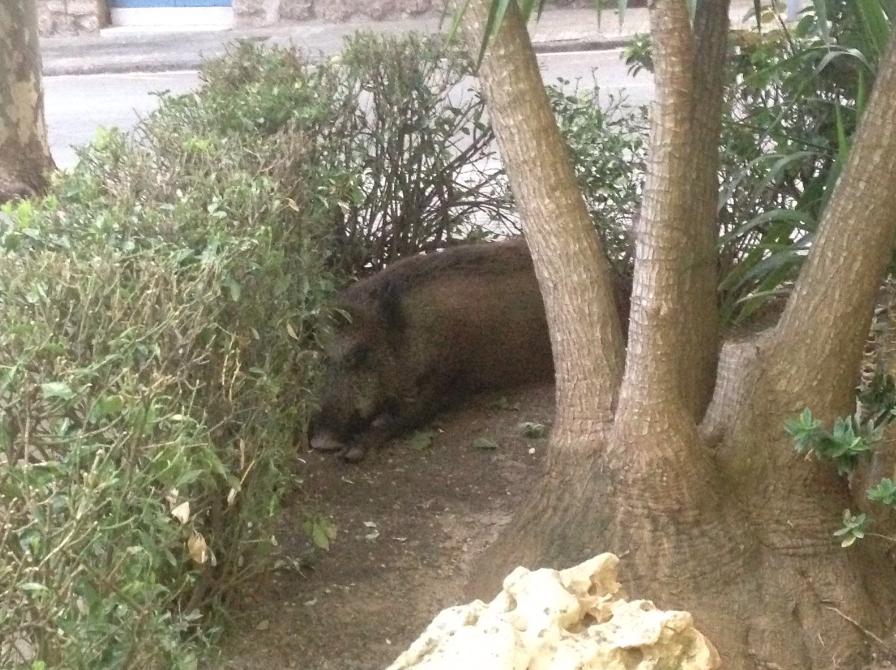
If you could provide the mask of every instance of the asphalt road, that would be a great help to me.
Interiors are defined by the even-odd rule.
[[[90,142],[98,126],[114,126],[130,130],[139,119],[157,107],[157,98],[152,93],[167,90],[176,93],[185,93],[199,85],[197,72],[183,72],[83,75],[44,77],[45,105],[52,152],[59,168],[74,166],[77,159],[72,146]],[[543,54],[539,56],[545,81],[552,84],[559,77],[572,81],[579,79],[590,84],[593,69],[597,67],[597,80],[605,94],[616,95],[624,88],[631,104],[644,104],[652,98],[653,88],[650,76],[642,74],[635,79],[630,78],[617,50],[608,51]]]

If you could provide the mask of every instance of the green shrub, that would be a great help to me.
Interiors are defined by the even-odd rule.
[[[410,35],[400,38],[381,37],[361,32],[349,39],[339,59],[321,66],[327,73],[334,67],[338,79],[337,98],[344,113],[331,138],[344,158],[343,169],[358,177],[356,197],[345,206],[345,218],[334,241],[346,271],[377,271],[394,260],[413,253],[507,232],[514,215],[506,194],[504,172],[495,151],[491,128],[485,121],[485,103],[473,86],[471,61],[462,49],[444,43],[440,38]]]
[[[877,62],[892,30],[893,6],[888,0],[857,2],[846,0],[818,0],[808,4],[795,28],[784,26],[767,9],[759,17],[760,30],[735,31],[731,33],[721,148],[719,221],[721,225],[720,292],[722,317],[726,322],[745,318],[791,288],[829,196],[841,170],[876,74]],[[653,69],[649,36],[641,36],[631,42],[625,53],[631,70]]]
[[[193,131],[200,137],[219,128],[239,134],[275,135],[297,127],[316,140],[321,163],[339,174],[341,197],[332,199],[337,215],[330,230],[331,268],[341,276],[371,273],[404,256],[490,235],[490,231],[501,231],[512,214],[503,190],[503,170],[495,160],[491,130],[483,120],[486,108],[477,94],[461,98],[462,87],[471,85],[469,60],[463,51],[445,44],[436,36],[381,37],[359,32],[348,40],[339,56],[310,65],[294,52],[241,43],[230,57],[212,62],[203,70],[205,108],[211,111]]]
[[[430,38],[384,39],[361,36],[351,41],[341,58],[310,65],[295,52],[241,44],[233,53],[204,65],[201,91],[179,97],[163,96],[160,108],[138,126],[133,141],[116,132],[100,132],[73,172],[59,177],[47,199],[5,206],[0,219],[0,668],[77,670],[191,668],[219,630],[218,606],[263,568],[272,543],[270,522],[288,485],[314,403],[318,348],[333,289],[349,275],[368,272],[401,255],[480,235],[476,216],[499,222],[509,210],[500,190],[501,169],[484,166],[492,152],[481,99],[454,99],[469,70],[465,57]]]
[[[213,616],[202,629],[194,625],[212,614],[216,605],[261,567],[271,539],[269,521],[286,486],[314,401],[317,326],[334,283],[324,263],[338,175],[321,169],[314,142],[293,128],[273,133],[214,133],[214,108],[206,108],[201,95],[169,100],[140,130],[140,143],[130,144],[118,133],[104,133],[83,155],[77,170],[57,182],[54,197],[5,209],[0,224],[0,519],[0,668],[31,667],[33,661],[64,669],[194,668],[198,646],[213,632]]]

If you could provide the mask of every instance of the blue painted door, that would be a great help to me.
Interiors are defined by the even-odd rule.
[[[170,7],[230,7],[232,4],[232,0],[110,0],[109,5],[113,8],[147,8]]]

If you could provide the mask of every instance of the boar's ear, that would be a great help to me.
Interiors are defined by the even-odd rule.
[[[379,298],[379,310],[382,317],[390,328],[399,331],[403,329],[405,324],[402,303],[401,289],[394,281],[387,281]]]

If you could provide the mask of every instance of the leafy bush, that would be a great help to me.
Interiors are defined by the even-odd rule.
[[[471,72],[468,56],[456,47],[447,46],[436,36],[382,37],[360,32],[350,38],[339,56],[310,66],[295,52],[241,43],[229,58],[212,63],[204,69],[205,97],[216,113],[206,120],[221,129],[271,135],[296,127],[317,139],[322,164],[335,169],[344,180],[331,232],[331,268],[341,276],[374,272],[400,257],[498,233],[512,215],[502,189],[503,171],[495,159],[491,129],[483,122],[485,107],[479,95],[461,96]]]
[[[57,183],[54,197],[5,209],[0,232],[0,445],[3,526],[0,530],[0,667],[21,667],[39,661],[53,668],[187,668],[195,665],[194,644],[179,644],[197,619],[254,571],[270,540],[268,522],[286,485],[314,398],[316,325],[333,282],[323,266],[328,209],[316,200],[330,186],[314,172],[313,144],[294,133],[265,140],[195,134],[191,123],[205,112],[195,98],[193,107],[171,100],[141,129],[142,143],[130,146],[120,134],[106,132],[83,155],[77,170]]]
[[[814,0],[792,30],[767,9],[757,17],[757,29],[731,33],[725,105],[731,110],[723,115],[719,217],[723,233],[720,241],[722,316],[727,321],[746,318],[774,297],[790,289],[846,156],[876,72],[876,64],[891,29],[893,5],[887,0]],[[653,68],[649,36],[640,36],[628,46],[625,56],[632,71]]]
[[[465,52],[434,37],[385,38],[360,32],[348,40],[338,61],[321,66],[328,72],[334,67],[338,82],[335,95],[343,112],[338,125],[332,129],[332,140],[339,149],[344,171],[357,176],[355,198],[346,204],[344,222],[337,229],[335,245],[345,270],[377,271],[396,259],[410,254],[506,232],[514,216],[504,188],[504,172],[494,150],[493,134],[485,119],[485,104],[473,86],[471,62]]]
[[[264,123],[248,124],[252,104],[270,102],[268,94],[232,96],[230,112],[213,86],[210,92],[164,100],[161,109],[139,128],[136,144],[109,131],[83,152],[77,170],[57,181],[52,198],[5,208],[0,228],[0,519],[0,667],[113,668],[194,668],[198,646],[214,630],[211,623],[200,633],[194,624],[260,567],[271,540],[268,523],[286,486],[314,399],[318,322],[335,281],[324,263],[338,201],[352,180],[326,164],[318,141],[295,123],[273,129]],[[309,92],[293,99],[313,121],[323,122],[329,110]]]
[[[6,206],[0,217],[0,667],[66,669],[191,668],[217,631],[216,607],[263,567],[272,543],[269,523],[287,486],[314,402],[318,345],[333,288],[349,275],[371,271],[399,256],[477,235],[476,215],[499,221],[510,212],[499,188],[501,168],[490,167],[490,137],[480,99],[454,100],[468,70],[466,58],[425,37],[396,40],[357,36],[339,59],[310,65],[295,52],[241,44],[233,53],[204,65],[199,93],[163,98],[160,109],[138,126],[134,142],[115,132],[101,132],[71,174],[60,176],[47,199]],[[304,525],[321,545],[333,538],[327,520],[310,513]]]
[[[763,32],[745,31],[733,34],[728,99],[733,113],[725,117],[720,221],[723,227],[723,309],[726,316],[744,318],[774,295],[788,291],[792,284],[845,159],[874,78],[882,39],[889,34],[889,22],[884,12],[885,1],[873,0],[857,3],[834,0],[815,0],[792,31],[768,12],[758,17]]]

